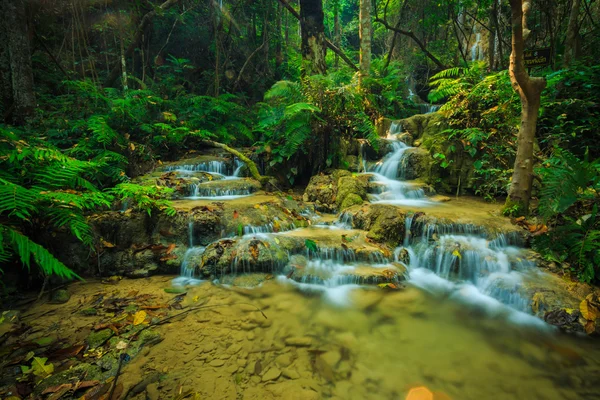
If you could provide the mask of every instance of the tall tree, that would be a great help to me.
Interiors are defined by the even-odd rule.
[[[526,40],[530,32],[527,26],[527,17],[531,9],[531,4],[529,0],[510,0],[512,31],[512,51],[510,57],[509,73],[513,89],[519,94],[521,101],[521,123],[518,135],[518,144],[511,184],[505,206],[507,210],[515,211],[524,214],[528,213],[533,177],[533,151],[541,94],[546,85],[545,78],[530,77],[525,67],[523,54]]]
[[[371,63],[371,41],[372,37],[371,0],[360,0],[359,19],[360,54],[360,76],[365,76],[369,74]]]
[[[29,28],[26,17],[25,0],[1,0],[0,5],[0,13],[3,19],[2,28],[3,28],[0,55],[2,64],[0,64],[3,90],[11,88],[11,95],[3,95],[3,101],[12,101],[12,104],[5,108],[5,117],[9,116],[13,124],[22,124],[34,115],[36,103],[34,88],[29,37]]]
[[[568,67],[572,61],[572,60],[576,58],[576,53],[579,30],[579,23],[578,19],[579,13],[581,6],[581,0],[573,0],[571,8],[567,31],[566,33],[565,52],[564,51],[563,66]]]
[[[325,60],[326,54],[326,41],[324,27],[324,17],[322,5],[322,0],[300,0],[301,43],[302,63],[301,73],[304,75],[326,74],[326,64]]]

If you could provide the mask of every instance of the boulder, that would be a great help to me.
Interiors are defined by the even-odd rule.
[[[368,182],[364,179],[358,177],[344,176],[339,178],[337,185],[336,202],[339,209],[343,209],[354,204],[362,204],[362,200],[366,198]]]

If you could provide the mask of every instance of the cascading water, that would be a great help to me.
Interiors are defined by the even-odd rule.
[[[405,167],[404,160],[405,153],[410,147],[397,139],[398,135],[402,132],[402,126],[398,123],[393,122],[388,132],[387,138],[393,150],[369,172],[375,177],[373,181],[382,188],[380,193],[375,194],[375,202],[393,204],[416,205],[426,206],[432,203],[425,199],[424,191],[419,188],[415,189],[414,186],[401,180],[403,176]]]
[[[520,248],[508,244],[515,241],[501,233],[493,240],[487,239],[483,229],[469,225],[444,225],[430,224],[419,227],[413,227],[413,216],[406,216],[406,233],[403,245],[395,250],[395,259],[399,262],[406,262],[410,275],[409,282],[430,292],[448,295],[456,300],[476,305],[493,314],[507,314],[511,319],[536,324],[544,324],[529,314],[530,308],[530,300],[522,296],[517,289],[522,282],[523,275],[532,270],[534,264],[526,259]],[[420,237],[412,237],[411,232],[413,228],[422,230]]]
[[[201,280],[194,278],[196,269],[206,248],[202,246],[194,246],[194,225],[193,221],[189,221],[188,226],[188,248],[181,263],[180,276],[172,281],[175,286],[197,285],[203,281]]]
[[[197,184],[192,184],[188,185],[188,189],[187,198],[194,199],[211,199],[222,200],[233,199],[241,197],[248,196],[252,194],[249,189],[235,189],[217,188],[213,188],[207,187],[201,183]]]

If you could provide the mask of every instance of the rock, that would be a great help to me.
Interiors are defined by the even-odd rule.
[[[276,356],[275,362],[277,366],[283,368],[287,367],[292,364],[293,361],[291,353],[284,353],[286,354],[282,354],[277,357]]]
[[[210,361],[209,365],[213,367],[220,367],[224,365],[225,363],[225,361],[220,359],[216,359],[211,361]]]
[[[115,333],[109,328],[90,333],[86,339],[86,343],[88,344],[89,348],[93,349],[99,347],[111,338]]]
[[[96,308],[85,308],[80,311],[81,314],[85,316],[94,316],[98,314],[98,312]]]
[[[65,289],[60,289],[52,292],[51,297],[49,302],[52,304],[63,304],[69,301],[69,300],[71,296],[69,292]]]
[[[357,205],[361,205],[363,202],[363,200],[359,195],[352,193],[347,196],[341,204],[339,210],[343,210],[352,206]]]
[[[125,276],[132,279],[145,278],[146,278],[152,275],[154,271],[158,271],[158,265],[152,262],[153,263],[149,263],[143,268],[139,268],[132,271],[129,271],[125,272]]]
[[[147,399],[150,400],[159,400],[160,398],[160,394],[158,388],[158,384],[156,383],[151,383],[146,387],[146,391]]]
[[[327,364],[330,368],[335,369],[338,363],[341,359],[341,355],[339,351],[329,351],[321,355],[322,360]]]
[[[282,371],[282,375],[287,378],[290,379],[299,379],[300,377],[299,373],[293,368],[284,368]]]
[[[333,211],[336,207],[334,204],[336,200],[336,195],[338,191],[338,182],[341,177],[351,177],[351,172],[344,170],[331,170],[326,174],[315,175],[311,178],[303,196],[304,201],[318,203],[322,211]]]
[[[402,163],[404,176],[401,178],[408,180],[412,180],[428,176],[434,160],[427,149],[420,147],[413,148],[410,148],[405,151]]]
[[[279,368],[275,367],[271,367],[263,374],[261,379],[263,383],[264,382],[276,380],[281,376],[282,372]]]
[[[362,200],[366,198],[367,190],[367,181],[364,180],[357,177],[349,176],[343,176],[339,178],[337,185],[336,200],[336,204],[340,207],[344,202],[349,195],[354,195],[354,199],[359,198]],[[359,204],[363,203],[361,201]]]
[[[311,337],[290,337],[285,339],[284,343],[288,346],[301,347],[307,347],[311,346],[313,341]]]
[[[360,207],[353,207],[346,211],[352,216],[353,226],[355,228],[369,230],[367,237],[378,242],[386,242],[394,247],[403,241],[405,233],[405,221],[406,213],[393,205],[379,204],[369,204],[371,205]]]

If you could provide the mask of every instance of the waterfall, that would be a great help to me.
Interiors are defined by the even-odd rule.
[[[401,180],[404,175],[404,170],[405,166],[404,159],[406,151],[412,148],[397,139],[397,137],[402,131],[402,125],[396,122],[392,122],[387,137],[390,142],[392,149],[370,172],[374,177],[373,182],[381,186],[380,193],[375,195],[375,202],[394,204],[429,205],[431,203],[425,199],[424,191],[419,188],[415,189],[412,185]]]

